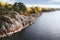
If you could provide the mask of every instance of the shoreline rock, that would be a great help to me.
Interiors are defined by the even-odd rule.
[[[37,15],[31,16],[20,15],[20,14],[16,12],[12,12],[12,13],[5,15],[1,15],[0,18],[0,37],[4,37],[9,36],[19,31],[20,31],[25,28],[29,26],[35,22],[37,18]],[[36,16],[36,17],[35,18],[35,16]]]

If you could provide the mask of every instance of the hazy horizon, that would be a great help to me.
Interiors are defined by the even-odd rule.
[[[60,8],[60,5],[25,5],[28,7],[37,6],[41,7],[45,7],[46,9],[46,7],[51,8]]]

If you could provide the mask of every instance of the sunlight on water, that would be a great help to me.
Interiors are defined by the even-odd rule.
[[[38,34],[42,35],[40,34],[45,35],[56,36],[60,36],[60,11],[57,11],[55,12],[43,13],[41,17],[37,20],[36,24],[34,24],[36,27],[32,29],[36,32],[33,32]],[[35,29],[36,29],[36,30],[35,31]]]
[[[43,13],[42,17],[40,18],[40,22],[41,26],[47,27],[45,28],[49,30],[47,31],[51,31],[52,34],[56,33],[60,33],[60,12],[59,11],[57,12],[53,13],[55,12],[50,13],[52,12],[48,13]]]
[[[16,34],[11,37],[10,39],[8,37],[8,40],[10,40],[15,38],[19,39],[23,40],[21,39],[26,40],[60,40],[60,11],[57,11],[53,12],[45,12],[38,18],[36,22],[29,27],[24,30],[23,31]],[[7,38],[6,37],[6,39],[7,39]]]
[[[50,12],[46,13],[48,12],[42,14],[41,18],[40,16],[39,18],[36,22],[36,23],[31,26],[31,27],[26,30],[27,33],[27,30],[30,34],[31,35],[33,35],[37,37],[41,37],[41,36],[45,37],[46,35],[46,39],[47,38],[60,37],[60,11],[55,11],[57,12]],[[28,31],[28,29],[29,29],[29,30]],[[29,31],[30,31],[31,32],[29,32]]]

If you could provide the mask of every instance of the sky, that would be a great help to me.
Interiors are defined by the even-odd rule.
[[[47,6],[47,5],[55,5],[56,6],[56,5],[60,5],[60,0],[0,0],[0,1],[2,1],[2,2],[6,2],[11,4],[14,4],[15,2],[21,2],[24,3],[25,5],[46,5]],[[58,7],[58,6],[57,6]],[[60,7],[60,6],[59,7]]]
[[[30,3],[30,5],[34,4],[38,5],[36,4],[48,4],[46,5],[55,4],[60,5],[60,0],[0,0],[0,1],[5,2],[12,4],[15,2],[21,2],[27,5],[29,5]]]
[[[27,0],[23,1],[25,0],[19,0],[22,2],[25,4],[37,4],[35,5],[40,4],[49,4],[47,5],[52,4],[60,4],[60,0]],[[18,3],[20,1],[18,0],[17,0]]]

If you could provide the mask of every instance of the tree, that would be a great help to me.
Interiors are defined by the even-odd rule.
[[[14,11],[18,11],[18,5],[17,4],[19,3],[15,2],[13,6],[13,9]]]
[[[9,10],[9,8],[7,4],[5,6],[5,14],[7,14]]]
[[[31,7],[31,13],[35,13],[35,8]]]
[[[2,7],[0,3],[0,16],[2,13]]]
[[[18,3],[19,9],[20,10],[24,12],[26,11],[26,7],[23,3],[20,2]]]
[[[15,2],[13,6],[14,11],[18,11],[17,10],[25,12],[26,11],[26,7],[23,3],[19,2],[20,3]]]

